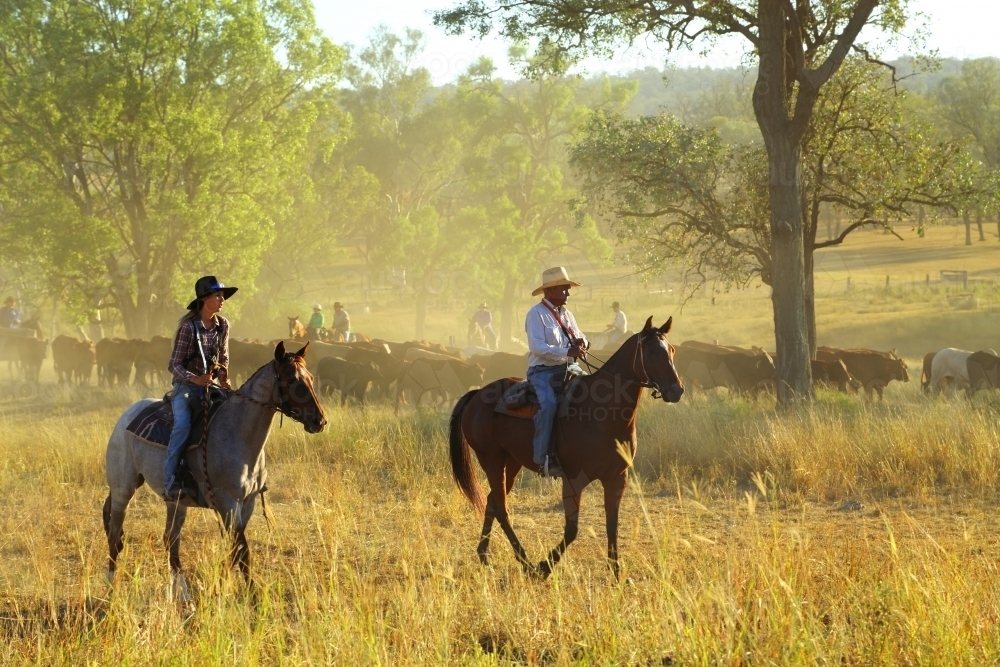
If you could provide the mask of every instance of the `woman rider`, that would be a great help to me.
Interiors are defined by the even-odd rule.
[[[196,298],[188,306],[188,311],[181,319],[174,337],[173,348],[168,368],[174,378],[171,402],[174,420],[166,455],[164,477],[165,498],[169,501],[179,500],[182,485],[176,475],[178,463],[191,430],[192,420],[192,402],[201,400],[204,391],[218,376],[219,384],[228,389],[229,339],[229,321],[219,315],[225,301],[237,291],[237,287],[226,287],[213,276],[204,276],[197,281],[195,287]]]

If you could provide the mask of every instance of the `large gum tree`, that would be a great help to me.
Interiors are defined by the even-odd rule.
[[[727,35],[739,35],[746,39],[758,63],[758,76],[753,95],[753,109],[767,149],[771,250],[773,265],[772,299],[778,360],[777,389],[778,403],[786,405],[811,398],[808,331],[806,310],[805,229],[802,206],[802,144],[822,88],[839,69],[865,26],[870,24],[884,31],[899,31],[904,24],[906,0],[654,0],[638,3],[628,0],[469,0],[437,14],[434,21],[454,32],[474,31],[483,36],[495,29],[506,38],[516,40],[538,39],[572,50],[605,53],[621,44],[649,35],[672,49]]]

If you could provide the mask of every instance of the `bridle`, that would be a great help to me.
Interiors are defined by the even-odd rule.
[[[632,367],[632,371],[637,375],[636,379],[641,387],[651,389],[653,397],[658,399],[661,398],[660,388],[649,376],[645,366],[645,355],[642,347],[643,339],[643,332],[636,333],[636,346],[633,354]],[[593,356],[593,358],[602,363],[602,367],[596,368],[584,357],[583,361],[592,372],[592,376],[597,374],[605,370],[606,361],[588,353],[588,356]],[[637,371],[637,360],[639,370],[641,370],[642,378]]]
[[[259,401],[242,392],[243,388],[249,383],[245,382],[243,386],[238,390],[231,394],[231,398],[240,398],[263,407],[280,413],[299,423],[304,423],[302,418],[296,408],[291,407],[286,396],[287,392],[279,392],[280,401],[276,404],[270,401],[265,402]],[[282,383],[282,379],[280,373],[283,367],[293,362],[282,362],[282,366],[278,366],[276,359],[274,377],[275,385],[280,387]]]

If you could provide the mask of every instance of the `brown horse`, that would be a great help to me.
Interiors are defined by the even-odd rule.
[[[632,336],[593,375],[585,376],[570,390],[568,410],[557,419],[553,432],[553,443],[566,474],[562,481],[565,516],[564,538],[534,570],[511,525],[506,499],[522,466],[537,473],[539,467],[533,461],[532,439],[534,430],[533,421],[495,412],[496,404],[515,379],[502,379],[466,394],[457,403],[450,421],[450,457],[454,477],[461,490],[485,520],[477,552],[485,565],[493,521],[498,520],[524,569],[547,577],[577,534],[581,494],[590,481],[600,480],[604,492],[609,564],[616,578],[619,574],[617,539],[619,506],[626,486],[629,464],[617,448],[625,445],[633,456],[637,445],[635,425],[636,411],[645,386],[654,390],[654,395],[674,404],[685,392],[673,362],[674,349],[666,340],[673,318],[657,329],[649,317],[642,331]],[[491,490],[485,498],[470,457],[470,446],[486,475]]]
[[[307,339],[307,333],[306,329],[300,320],[298,316],[286,316],[288,320],[289,334],[289,338],[298,341],[303,341]]]

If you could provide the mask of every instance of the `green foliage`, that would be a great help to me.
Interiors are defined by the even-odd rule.
[[[573,148],[573,164],[582,171],[593,202],[616,215],[615,229],[621,241],[630,244],[630,260],[643,271],[656,273],[679,262],[694,279],[703,280],[710,274],[728,285],[745,285],[755,274],[770,284],[770,251],[767,159],[760,145],[734,146],[725,143],[716,129],[694,129],[667,115],[632,120],[596,113],[585,135]],[[905,93],[888,90],[886,76],[879,68],[859,59],[849,59],[817,100],[812,121],[803,141],[803,210],[810,257],[822,207],[834,206],[849,218],[846,233],[864,224],[888,228],[913,214],[917,205],[955,208],[975,190],[975,166],[961,144],[938,139],[927,125],[904,113]]]
[[[0,127],[7,150],[2,183],[11,203],[10,219],[43,231],[40,240],[18,259],[33,264],[59,294],[73,292],[75,302],[94,308],[93,297],[109,288],[130,336],[157,332],[187,297],[195,276],[211,271],[246,285],[256,275],[261,255],[273,239],[275,222],[291,212],[293,201],[287,189],[318,113],[317,106],[340,64],[339,51],[317,32],[308,2],[245,3],[142,0],[97,4],[71,0],[35,1],[0,7],[0,42],[6,66],[0,76]],[[69,254],[79,268],[65,276],[60,260]]]

